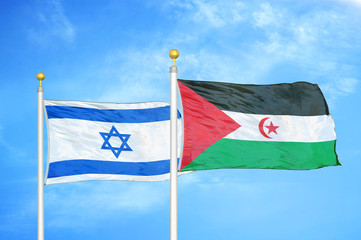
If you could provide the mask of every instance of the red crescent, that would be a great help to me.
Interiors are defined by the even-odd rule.
[[[269,119],[269,117],[265,117],[267,118],[264,118],[260,121],[259,126],[259,130],[262,135],[267,138],[271,139],[272,138],[268,136],[264,131],[264,124],[267,119]]]

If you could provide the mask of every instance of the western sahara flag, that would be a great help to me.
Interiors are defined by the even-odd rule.
[[[170,107],[168,103],[162,102],[132,103],[134,104],[102,103],[71,101],[56,101],[44,100],[47,117],[48,133],[48,164],[46,184],[50,184],[89,180],[119,180],[142,181],[157,181],[169,179],[170,165]]]
[[[184,171],[227,168],[251,168],[274,169],[307,170],[329,166],[340,165],[335,150],[336,137],[333,119],[329,112],[327,104],[320,89],[317,85],[304,82],[289,84],[261,85],[245,85],[215,82],[178,80],[182,100],[184,129],[184,141],[183,156],[180,169]]]

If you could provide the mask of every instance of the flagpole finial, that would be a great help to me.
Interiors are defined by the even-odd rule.
[[[36,76],[36,77],[40,82],[40,88],[42,83],[42,82],[45,78],[45,74],[41,72],[39,72]]]
[[[175,66],[175,59],[178,58],[179,54],[178,50],[174,49],[172,49],[171,51],[170,49],[169,55],[173,60],[173,66]]]

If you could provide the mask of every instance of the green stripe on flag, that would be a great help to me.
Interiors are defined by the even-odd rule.
[[[292,142],[252,141],[228,139],[223,138],[208,148],[189,164],[182,169],[182,171],[229,168],[268,169],[306,170],[319,168],[327,166],[333,166],[340,165],[335,150],[336,140],[321,142]]]

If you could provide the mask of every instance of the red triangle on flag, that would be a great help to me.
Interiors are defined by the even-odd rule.
[[[241,126],[221,110],[182,83],[178,81],[178,83],[181,95],[183,111],[184,129],[184,138],[183,155],[180,170],[181,170],[190,163],[209,147]]]

